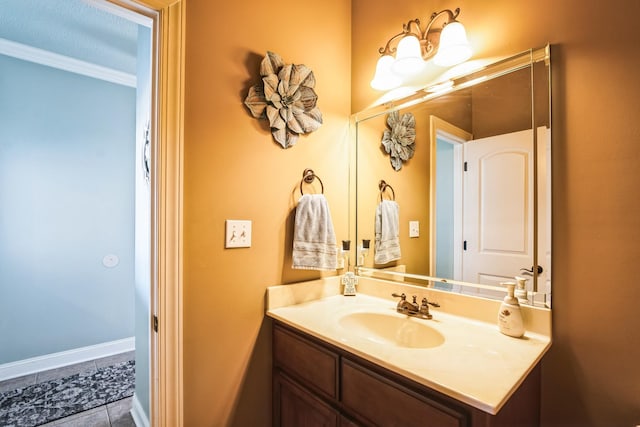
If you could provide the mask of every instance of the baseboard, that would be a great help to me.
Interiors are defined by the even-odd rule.
[[[135,336],[123,339],[99,344],[45,355],[0,365],[0,381],[18,377],[38,372],[70,365],[134,350],[135,348]]]
[[[130,412],[135,423],[136,427],[149,427],[150,425],[148,417],[139,401],[135,392],[132,401],[132,407]]]

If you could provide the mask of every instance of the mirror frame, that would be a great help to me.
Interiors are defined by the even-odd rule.
[[[476,84],[508,74],[544,61],[548,68],[548,123],[551,130],[551,93],[550,44],[539,48],[531,49],[486,65],[469,73],[439,80],[406,96],[374,106],[353,114],[351,118],[351,149],[353,162],[350,174],[351,184],[350,210],[350,238],[357,242],[358,234],[357,214],[358,182],[357,128],[360,122],[419,104],[459,90],[471,87]],[[358,275],[380,278],[388,280],[402,280],[408,278],[427,282],[427,287],[433,287],[435,282],[495,290],[500,289],[492,286],[454,280],[445,278],[358,266],[354,269]],[[430,157],[430,173],[429,241],[430,249],[434,248],[434,217],[435,155]],[[538,266],[538,245],[539,237],[538,216],[536,211],[534,215],[533,232],[533,265]],[[532,107],[532,118],[534,157],[534,171],[538,169],[537,148],[537,136],[535,120],[535,109]],[[538,289],[538,273],[534,270],[532,289],[535,293]],[[431,250],[429,256],[429,271],[433,271],[435,252]],[[545,306],[551,308],[551,288],[545,298]],[[537,179],[534,180],[533,186],[534,198],[538,197]],[[551,230],[552,224],[551,213],[549,213],[548,226]],[[356,243],[354,260],[358,259],[358,247]],[[431,137],[430,146],[431,151],[435,139]],[[431,130],[432,135],[434,131],[433,124]],[[548,244],[551,248],[551,237]],[[551,268],[549,264],[548,269],[550,274]]]

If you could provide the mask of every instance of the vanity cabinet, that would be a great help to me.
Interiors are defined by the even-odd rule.
[[[378,365],[288,326],[278,321],[273,322],[273,425],[280,427],[345,427],[368,426],[427,427],[431,426],[448,427],[539,426],[540,382],[539,367],[535,368],[497,415],[492,415],[422,385]]]
[[[324,401],[278,372],[274,372],[274,395],[276,395],[277,409],[274,405],[274,411],[278,413],[278,420],[276,425],[284,426],[333,427],[341,425],[338,421],[340,416],[338,412]]]

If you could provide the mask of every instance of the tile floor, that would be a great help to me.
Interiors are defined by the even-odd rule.
[[[119,401],[98,407],[41,425],[47,427],[136,427],[130,412],[133,398],[127,398]],[[83,372],[95,370],[99,368],[134,359],[133,351],[64,367],[47,371],[40,372],[0,382],[0,393],[35,384],[72,375]]]

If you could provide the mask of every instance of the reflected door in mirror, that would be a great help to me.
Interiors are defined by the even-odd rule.
[[[464,175],[464,190],[463,229],[464,238],[462,280],[477,283],[498,286],[505,281],[513,281],[514,276],[519,275],[521,267],[533,263],[533,170],[533,136],[530,130],[516,132],[474,140],[464,145],[464,152],[466,168]],[[498,297],[505,294],[482,289],[469,289],[468,292],[477,292],[483,296],[491,296]]]

